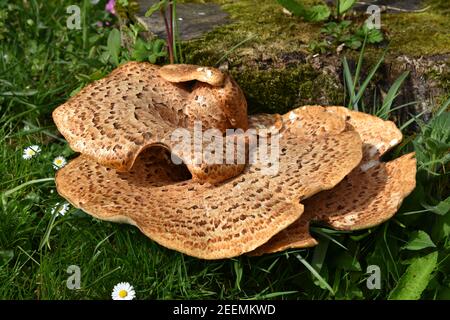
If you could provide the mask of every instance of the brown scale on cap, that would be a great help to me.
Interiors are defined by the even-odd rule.
[[[299,202],[323,190],[334,188],[362,159],[362,143],[357,133],[353,131],[311,138],[287,131],[280,136],[280,154],[278,172],[265,176],[264,171],[270,164],[259,163],[248,164],[242,174],[217,185],[199,184],[191,180],[180,181],[185,175],[181,169],[177,171],[164,162],[168,156],[154,160],[154,148],[149,148],[140,155],[129,172],[121,172],[101,166],[83,154],[58,171],[56,178],[58,192],[75,206],[100,219],[112,221],[125,222],[135,225],[145,234],[162,245],[199,258],[214,259],[234,257],[255,249],[299,218],[303,211],[303,205]]]
[[[317,241],[309,234],[309,226],[312,221],[320,222],[339,230],[355,230],[373,227],[391,218],[396,213],[404,198],[415,188],[416,163],[413,152],[386,163],[380,162],[380,157],[388,150],[401,141],[402,135],[392,122],[383,120],[373,116],[339,107],[326,107],[325,109],[340,116],[355,130],[359,133],[363,141],[364,157],[359,166],[352,171],[344,180],[331,190],[324,191],[304,201],[305,210],[301,218],[275,236],[265,244],[250,254],[257,255],[281,251],[291,248],[303,248],[317,245]]]
[[[187,128],[191,130],[195,120],[202,120],[204,127],[215,128],[224,133],[227,128],[238,128],[247,129],[247,107],[244,95],[236,83],[230,77],[213,68],[208,68],[213,74],[212,79],[223,77],[221,83],[215,81],[213,85],[199,82],[193,85],[189,83],[171,83],[160,76],[160,67],[147,63],[129,62],[114,70],[110,75],[87,86],[68,101],[54,110],[53,118],[59,130],[68,141],[73,150],[80,152],[101,164],[122,171],[129,171],[141,151],[153,145],[162,145],[172,150],[170,135],[176,128]],[[235,164],[228,168],[223,167],[224,177],[231,177],[243,170],[243,166]],[[201,182],[209,165],[204,165],[192,174]],[[203,79],[199,76],[194,77],[188,69],[183,81]],[[166,65],[165,69],[174,76],[178,67],[172,68]],[[185,66],[177,71],[180,76],[183,70]]]

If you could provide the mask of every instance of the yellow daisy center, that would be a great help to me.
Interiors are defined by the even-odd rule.
[[[60,159],[58,159],[55,161],[57,165],[58,165],[62,164],[62,160]]]
[[[122,289],[123,290],[120,290],[118,294],[119,296],[119,297],[123,298],[127,297],[128,293],[126,290]]]

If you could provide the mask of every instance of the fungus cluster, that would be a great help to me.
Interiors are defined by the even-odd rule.
[[[146,63],[129,62],[116,69],[108,76],[89,85],[54,111],[53,118],[58,128],[73,149],[81,154],[56,173],[57,191],[72,204],[98,219],[133,224],[146,235],[163,246],[203,259],[229,258],[243,254],[259,255],[288,249],[314,246],[318,243],[308,232],[310,222],[319,222],[339,230],[353,230],[371,227],[389,219],[398,209],[402,201],[414,188],[416,164],[412,153],[389,162],[381,162],[381,156],[401,141],[402,135],[392,122],[341,107],[303,106],[283,115],[260,114],[248,116],[245,97],[236,82],[227,74],[213,68],[188,65],[171,65],[160,67]],[[194,135],[196,123],[201,123],[201,132],[213,129],[224,135],[221,145],[232,146],[232,162],[210,163],[200,154],[192,157],[192,144],[173,140],[173,132],[181,128]],[[263,145],[250,146],[249,141],[256,136],[268,140],[269,148],[277,140],[276,163],[249,160],[253,154],[263,154]],[[275,165],[278,170],[266,174],[267,168]],[[246,149],[238,148],[238,140],[245,142]],[[240,129],[230,136],[226,134],[229,129]],[[200,146],[208,148],[208,141],[201,141]],[[176,157],[182,164],[174,163]]]

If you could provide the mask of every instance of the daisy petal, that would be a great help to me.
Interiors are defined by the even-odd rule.
[[[135,297],[135,291],[133,287],[129,283],[125,282],[121,282],[114,286],[111,296],[113,300],[133,300]]]

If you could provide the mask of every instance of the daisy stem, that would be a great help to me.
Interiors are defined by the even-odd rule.
[[[50,235],[53,228],[55,224],[56,216],[57,218],[58,214],[54,214],[48,226],[42,239],[41,238],[41,242],[39,245],[39,252],[46,244],[48,248],[51,249],[49,241]]]
[[[22,184],[4,192],[3,192],[2,196],[2,200],[4,207],[6,204],[6,198],[10,195],[23,188],[29,185],[43,182],[54,181],[54,178],[44,178],[40,179],[37,179],[29,181],[26,182]]]

